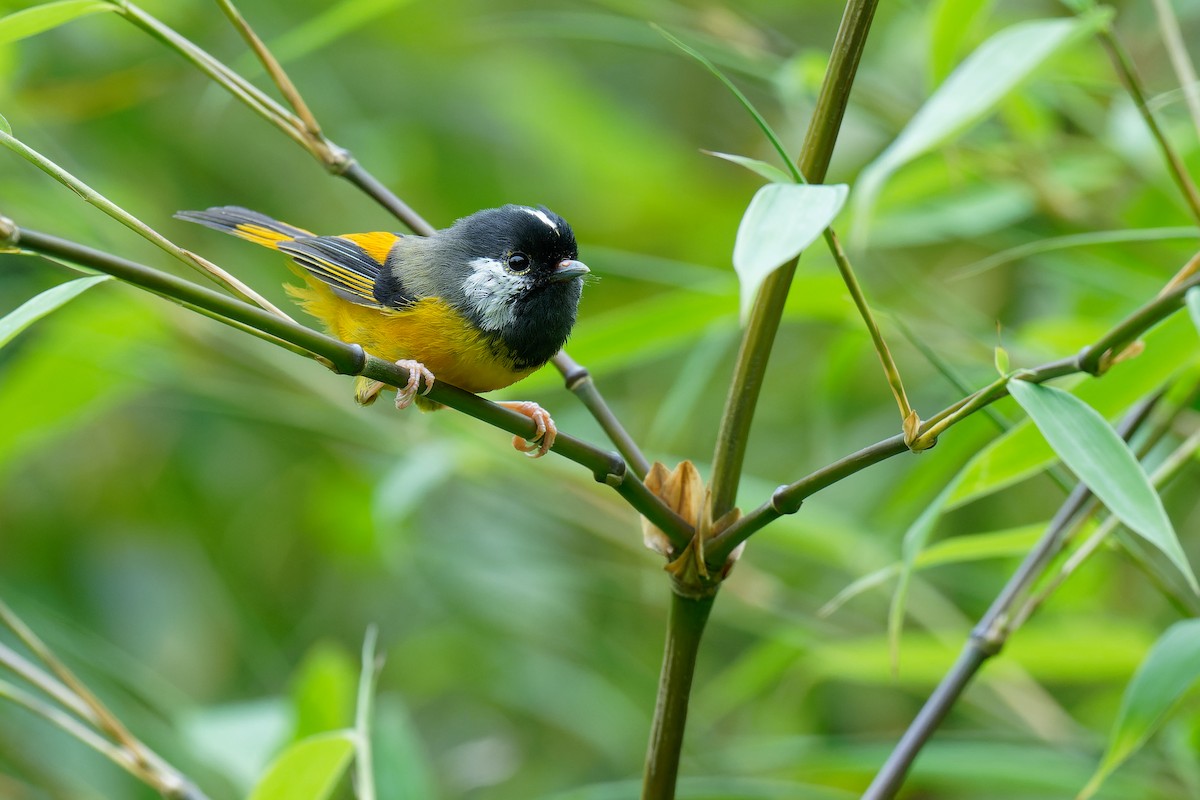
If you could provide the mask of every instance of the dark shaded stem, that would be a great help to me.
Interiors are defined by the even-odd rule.
[[[265,340],[286,342],[293,353],[298,348],[340,374],[362,375],[394,387],[407,384],[408,372],[390,362],[366,354],[359,345],[348,344],[251,305],[158,270],[69,241],[33,231],[16,229],[10,221],[0,217],[0,241],[92,268],[163,297],[200,310],[208,316],[242,330],[250,327]],[[627,468],[623,458],[560,432],[551,450],[590,469],[597,481],[610,485],[638,511],[664,531],[678,550],[687,545],[695,530],[651,492]],[[535,425],[529,418],[439,380],[428,394],[429,398],[512,434],[530,438],[536,434]]]
[[[864,794],[861,800],[891,800],[899,790],[915,758],[949,712],[973,677],[987,660],[1000,652],[1011,632],[1010,616],[1017,602],[1041,577],[1047,566],[1063,545],[1065,534],[1086,511],[1093,493],[1081,482],[1070,493],[1035,546],[1028,554],[974,629],[955,663],[926,702]],[[1156,395],[1141,402],[1129,411],[1118,426],[1118,433],[1127,441],[1147,418],[1162,395]]]
[[[637,476],[643,480],[650,469],[650,464],[638,446],[609,407],[597,388],[588,370],[575,362],[565,351],[561,351],[552,359],[552,363],[563,376],[566,388],[577,396],[597,421]]]
[[[734,507],[753,417],[770,354],[797,263],[795,259],[768,276],[757,295],[739,351],[717,439],[713,461],[711,510],[713,519],[718,519]],[[808,181],[820,184],[825,177],[878,0],[849,0],[834,43],[829,64],[798,161],[800,170]]]
[[[742,518],[708,542],[706,550],[709,565],[720,565],[737,546],[759,530],[784,515],[796,512],[807,497],[849,476],[907,450],[902,436],[893,436],[878,442],[828,465],[793,483],[779,487],[768,501]],[[1112,356],[1104,356],[1131,342],[1156,324],[1180,309],[1184,296],[1191,287],[1200,286],[1200,275],[1192,275],[1132,313],[1094,345],[1083,350],[1078,356],[1057,360],[1020,373],[1021,379],[1037,383],[1076,373],[1102,374]],[[1007,378],[1001,378],[935,415],[922,426],[918,439],[933,439],[972,414],[1007,395]]]
[[[645,800],[672,800],[674,796],[691,689],[699,646],[715,597],[715,593],[698,598],[687,596],[673,591],[668,621],[667,636],[653,724],[647,754],[641,798]]]
[[[1106,27],[1097,34],[1101,44],[1109,56],[1122,82],[1159,147],[1172,178],[1180,190],[1193,217],[1200,222],[1200,193],[1191,178],[1182,160],[1167,138],[1148,106],[1141,82],[1131,59],[1120,40]]]

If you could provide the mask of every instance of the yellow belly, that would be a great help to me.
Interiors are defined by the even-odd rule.
[[[419,361],[440,380],[472,392],[483,392],[506,387],[529,374],[533,369],[515,370],[510,356],[495,353],[495,344],[447,303],[439,299],[425,298],[402,310],[383,309],[353,304],[337,296],[328,286],[316,279],[305,275],[306,287],[286,286],[288,292],[299,300],[304,309],[323,323],[330,334],[346,342],[360,344],[368,353],[389,361],[408,359]]]

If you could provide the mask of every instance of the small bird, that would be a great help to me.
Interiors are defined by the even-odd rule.
[[[423,379],[427,395],[436,377],[474,393],[507,387],[546,364],[564,345],[575,322],[587,266],[577,260],[577,244],[569,223],[545,207],[506,205],[500,208],[481,210],[428,237],[382,232],[320,236],[243,207],[229,206],[176,213],[177,218],[197,223],[288,254],[306,285],[284,287],[332,335],[409,370],[408,384],[397,391],[396,406],[401,410],[414,402],[425,411],[442,406],[417,394]],[[557,433],[550,415],[534,402],[500,403],[533,419],[538,430],[532,443],[514,436],[514,447],[536,458],[547,453]],[[374,401],[385,385],[359,376],[354,396],[364,406]]]

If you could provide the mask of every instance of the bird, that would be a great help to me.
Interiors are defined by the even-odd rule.
[[[220,206],[201,211],[180,211],[175,216],[275,250],[290,257],[292,270],[304,280],[304,286],[285,284],[286,291],[335,338],[362,346],[365,351],[408,370],[408,384],[397,389],[396,408],[403,409],[414,403],[424,411],[442,407],[425,397],[438,379],[475,393],[505,388],[543,366],[564,346],[575,323],[587,266],[580,261],[574,232],[566,220],[544,206],[509,205],[477,211],[428,236],[380,231],[322,236],[240,206]],[[558,432],[549,413],[533,402],[506,402],[501,404],[530,418],[537,428],[533,440],[513,437],[514,447],[535,458],[548,452]],[[385,384],[358,376],[354,396],[362,406],[374,402]]]

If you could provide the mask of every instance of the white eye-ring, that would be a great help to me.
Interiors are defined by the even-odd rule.
[[[507,269],[513,273],[520,274],[527,272],[530,267],[530,259],[523,253],[517,252],[508,256],[506,263]]]

